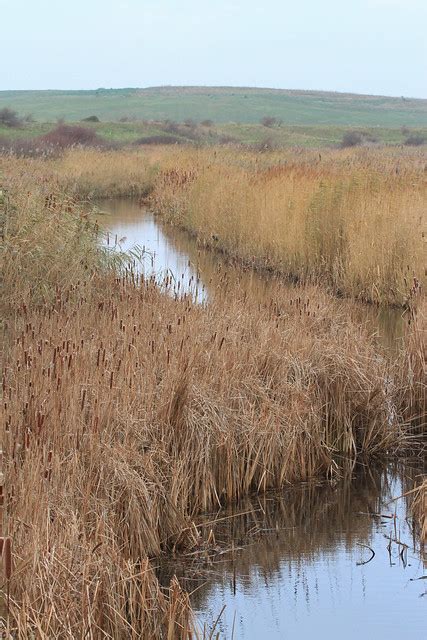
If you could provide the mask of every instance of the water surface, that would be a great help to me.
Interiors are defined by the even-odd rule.
[[[423,554],[405,499],[391,501],[412,486],[415,471],[409,467],[397,469],[390,468],[368,472],[362,469],[355,470],[347,477],[331,485],[304,485],[246,500],[233,509],[208,516],[210,521],[230,516],[228,520],[210,524],[217,542],[217,553],[207,560],[196,556],[180,562],[170,562],[161,568],[164,584],[176,572],[183,586],[192,593],[192,603],[201,626],[205,623],[212,630],[219,613],[223,611],[216,627],[223,638],[240,640],[318,638],[327,640],[371,638],[389,640],[426,638],[427,608],[427,580],[417,579],[427,574],[427,556]]]

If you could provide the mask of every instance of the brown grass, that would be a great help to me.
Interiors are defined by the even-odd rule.
[[[425,173],[426,159],[422,152],[398,155],[389,151],[358,150],[324,153],[317,155],[306,153],[291,159],[280,157],[274,153],[260,154],[218,150],[197,152],[177,151],[173,161],[170,156],[157,180],[152,200],[154,208],[169,221],[190,230],[203,242],[234,256],[255,267],[271,269],[303,282],[318,282],[329,287],[334,293],[384,303],[406,304],[424,279],[424,238],[427,222],[425,215],[426,186]]]
[[[315,286],[299,287],[292,296],[281,284],[271,288],[264,302],[248,299],[235,283],[222,282],[212,304],[204,306],[162,295],[153,284],[114,272],[96,247],[93,226],[83,209],[68,195],[119,189],[114,181],[122,170],[130,184],[152,171],[146,162],[130,180],[129,171],[138,156],[128,155],[114,171],[114,154],[98,155],[81,151],[57,164],[7,160],[4,164],[7,193],[2,206],[4,238],[1,260],[5,294],[2,303],[6,343],[2,392],[2,446],[4,453],[4,534],[14,542],[8,623],[17,637],[29,637],[190,638],[192,622],[187,596],[174,580],[168,593],[160,588],[149,557],[201,544],[205,532],[197,527],[198,514],[218,504],[234,501],[242,496],[311,477],[327,476],[343,457],[375,457],[399,449],[402,436],[402,399],[410,385],[379,352],[364,327],[351,321],[344,305]],[[418,391],[415,399],[407,392],[414,410],[424,407]],[[93,157],[93,175],[82,160]]]
[[[418,487],[415,498],[413,504],[413,511],[420,524],[420,537],[423,544],[427,544],[427,479],[425,479],[422,484]]]

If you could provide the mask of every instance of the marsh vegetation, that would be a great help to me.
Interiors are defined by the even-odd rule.
[[[223,148],[181,149],[154,146],[142,152],[76,148],[53,158],[22,158],[11,155],[0,158],[3,287],[2,312],[5,343],[2,392],[3,536],[13,545],[6,577],[8,631],[18,637],[195,638],[197,633],[187,594],[173,577],[169,589],[159,584],[154,559],[171,553],[198,552],[213,545],[209,527],[201,526],[203,513],[251,495],[302,481],[335,480],[346,471],[347,460],[369,463],[409,453],[422,455],[426,426],[424,251],[426,184],[423,150],[344,150],[292,153],[258,152]],[[134,264],[104,247],[94,211],[98,197],[133,196],[145,202],[161,219],[190,233],[200,246],[222,253],[231,263],[277,276],[262,299],[249,295],[239,282],[223,273],[210,300],[200,304],[189,295],[165,296],[154,280],[141,276]],[[356,320],[361,301],[399,307],[406,327],[392,350],[382,346],[367,324]]]

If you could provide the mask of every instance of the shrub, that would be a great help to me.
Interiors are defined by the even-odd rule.
[[[99,117],[95,115],[92,115],[87,117],[80,120],[83,122],[90,122],[99,123],[100,121]]]
[[[214,123],[211,119],[206,119],[201,122],[202,127],[203,126],[208,127],[212,127]]]
[[[38,139],[42,144],[46,144],[56,148],[65,148],[73,146],[89,146],[96,147],[103,146],[103,142],[94,131],[80,126],[75,126],[60,124],[54,129]]]
[[[7,107],[0,110],[0,123],[7,126],[11,128],[15,128],[21,126],[22,122],[15,111]]]
[[[261,124],[266,127],[271,128],[275,126],[279,126],[281,123],[280,119],[277,118],[272,116],[266,116],[261,119]]]
[[[354,147],[363,144],[364,140],[364,137],[362,133],[357,131],[349,131],[344,134],[341,143],[341,147],[344,148]]]
[[[404,142],[405,146],[420,146],[425,145],[427,141],[426,137],[420,134],[413,134],[408,136]]]

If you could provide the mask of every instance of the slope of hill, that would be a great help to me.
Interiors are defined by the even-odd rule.
[[[427,126],[427,100],[324,92],[247,88],[219,87],[156,87],[143,89],[100,89],[88,91],[0,91],[0,108],[7,107],[18,111],[20,115],[30,114],[38,121],[54,121],[59,118],[75,121],[96,114],[102,121],[116,121],[122,119],[169,119],[179,121],[190,119],[200,122],[209,119],[219,123],[256,123],[269,116],[281,119],[285,125],[338,125],[346,127],[363,126],[397,127],[401,126],[418,127]]]

